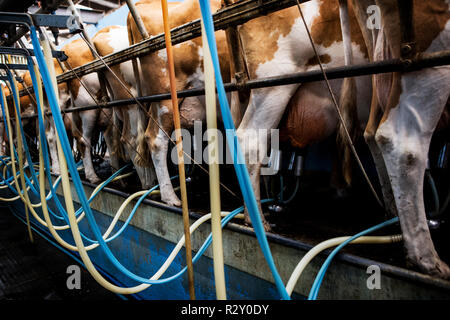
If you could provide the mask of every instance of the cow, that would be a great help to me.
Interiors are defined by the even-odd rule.
[[[113,108],[114,121],[120,120],[122,129],[120,136],[114,138],[114,144],[121,143],[125,149],[127,154],[133,163],[141,183],[142,189],[148,189],[156,183],[156,178],[152,162],[147,151],[139,154],[137,150],[146,150],[137,146],[146,142],[143,139],[148,120],[144,106],[136,104]],[[105,75],[110,91],[111,98],[115,100],[123,99],[127,99],[138,96],[138,87],[137,82],[139,78],[135,77],[131,60],[117,65],[111,66],[111,72],[109,69],[105,71]],[[100,56],[104,56],[129,47],[127,27],[123,26],[109,26],[99,31],[93,39],[94,44],[97,51]],[[115,150],[120,150],[120,147],[114,147]]]
[[[267,153],[267,139],[254,139],[253,132],[263,130],[268,136],[272,129],[280,128],[284,136],[295,137],[294,145],[302,147],[325,138],[338,128],[337,117],[330,95],[323,82],[317,82],[302,85],[295,84],[251,90],[248,105],[237,128],[237,135],[243,150],[256,199],[260,204],[260,183],[261,161]],[[274,76],[280,76],[297,72],[319,70],[318,62],[297,7],[292,7],[251,20],[238,28],[246,64],[250,80]],[[301,5],[305,20],[324,67],[341,66],[345,64],[342,35],[340,24],[338,0],[312,0]],[[363,63],[369,60],[364,40],[354,15],[350,15],[352,35],[351,47],[353,52],[354,63]],[[367,117],[368,104],[366,97],[370,97],[370,76],[357,81],[358,91],[357,102],[360,126]],[[343,80],[331,81],[332,88],[338,98]],[[289,118],[300,110],[302,119],[306,120],[303,124]],[[261,206],[259,205],[262,221],[266,230],[270,231],[270,226],[262,214]],[[285,112],[287,116],[287,121],[279,124]],[[240,105],[232,104],[231,109],[240,108]],[[251,222],[246,211],[246,221],[249,225]],[[307,119],[314,119],[313,123]],[[249,159],[258,159],[250,162]],[[233,114],[239,114],[234,110]]]
[[[426,166],[428,149],[431,137],[449,97],[449,66],[405,74],[382,75],[374,77],[369,120],[364,135],[374,158],[382,186],[386,211],[399,216],[407,255],[407,260],[424,272],[445,278],[449,276],[448,266],[440,260],[433,246],[426,221],[423,199],[423,179]],[[307,60],[314,56],[297,8],[291,8],[250,21],[241,26],[239,30],[251,79],[316,69],[317,65],[309,66]],[[362,35],[355,41],[361,45],[352,46],[356,64],[360,48],[367,48],[367,58],[372,61],[400,57],[399,11],[394,0],[353,1],[350,7],[354,8],[357,22],[351,28],[360,27]],[[249,104],[237,131],[239,140],[244,142],[249,129],[269,129],[276,128],[289,102],[297,91],[305,86],[289,85],[280,87],[252,90]],[[449,48],[448,2],[441,0],[424,2],[415,1],[415,29],[417,37],[417,47],[422,51],[436,51]],[[332,66],[337,57],[342,56],[343,47],[339,45],[339,28],[326,27],[337,1],[313,1],[301,5],[311,35],[325,66]],[[382,14],[382,30],[367,30],[367,8],[371,5],[378,5]],[[259,201],[259,174],[261,164],[247,164],[255,193]],[[251,153],[265,154],[266,145],[254,141],[244,152],[247,159]]]
[[[144,136],[146,145],[141,145],[142,148],[147,147],[147,151],[141,150],[140,154],[150,151],[151,156],[155,169],[161,192],[161,200],[169,205],[180,206],[181,202],[175,193],[170,178],[167,165],[167,155],[170,136],[173,130],[173,117],[171,100],[165,100],[150,104],[149,119]],[[189,89],[202,86],[204,82],[203,67],[203,49],[200,37],[174,46],[173,50],[177,83],[177,90]],[[140,57],[140,64],[143,76],[145,80],[143,89],[146,94],[156,94],[170,91],[170,87],[167,62],[166,49]],[[163,21],[160,1],[153,1],[137,2],[136,7],[143,20],[145,27],[150,36],[154,36],[163,33]],[[182,128],[191,128],[195,121],[204,121],[206,112],[204,96],[199,97],[190,97],[180,100],[180,115]],[[169,17],[170,29],[200,17],[200,8],[197,0],[186,0],[169,7]],[[219,30],[216,34],[222,71],[225,81],[230,81],[229,61],[225,33]],[[139,42],[142,38],[133,20],[129,14],[127,22],[131,44]],[[211,1],[213,13],[220,8],[220,0]]]
[[[442,66],[406,73],[396,72],[389,74],[377,75],[373,77],[374,89],[370,117],[364,136],[374,159],[383,190],[386,210],[392,215],[398,215],[403,235],[407,262],[428,274],[444,278],[450,278],[450,268],[439,258],[432,241],[426,219],[423,194],[423,182],[428,159],[428,153],[432,136],[436,128],[448,121],[448,114],[442,112],[448,109],[450,90],[450,66]],[[400,10],[398,2],[393,0],[360,0],[352,2],[373,62],[391,58],[404,58],[402,53],[410,54],[414,58],[414,49],[419,53],[446,50],[450,47],[450,5],[448,1],[442,0],[413,1],[413,27],[414,39],[410,39],[414,44],[402,44],[402,29],[400,23]],[[377,6],[381,12],[380,30],[374,32],[366,28],[367,17],[366,12],[368,6]]]
[[[37,106],[35,97],[33,93],[28,93],[20,96],[19,101],[22,119],[22,125],[24,130],[25,136],[27,139],[28,143],[32,143],[32,141],[38,131],[38,124],[35,118],[28,118],[27,116],[34,114],[36,111]],[[16,78],[17,89],[19,93],[23,90],[28,90],[27,89],[32,87],[32,82],[30,74],[27,70],[26,72],[16,73],[12,73]],[[9,94],[11,86],[4,86],[3,89],[5,96],[8,97],[9,102],[8,105],[11,116],[14,116],[15,112],[13,101],[13,96]],[[1,128],[1,132],[5,135],[4,124],[2,120]],[[16,122],[12,121],[11,123],[14,127],[15,123]],[[2,155],[4,155],[4,151],[2,146]],[[7,146],[5,150],[10,150]],[[3,145],[3,140],[2,140],[1,144]],[[6,138],[6,136],[1,138]]]
[[[86,111],[67,113],[65,123],[71,125],[71,131],[77,145],[77,149],[81,152],[86,178],[91,183],[96,184],[102,181],[95,172],[92,160],[91,147],[97,134],[102,130],[110,155],[112,168],[118,170],[119,160],[113,151],[114,125],[112,121],[112,110],[108,109],[95,109]],[[63,111],[69,106],[78,107],[95,104],[102,99],[102,93],[99,79],[97,73],[93,73],[80,77],[81,81],[77,78],[70,80],[66,83],[62,83],[58,85],[60,109]],[[94,60],[94,57],[88,45],[81,39],[77,39],[65,45],[62,49],[69,58],[64,63],[65,67],[70,70]],[[54,67],[57,75],[63,72],[62,68],[57,60],[54,58]],[[50,149],[56,151],[56,146],[52,142]],[[54,136],[48,138],[54,138]]]
[[[0,156],[4,156],[7,154],[6,150],[8,149],[7,148],[5,144],[7,140],[5,125],[3,119],[3,113],[1,109],[0,112],[0,116],[2,117],[2,121],[0,123]],[[1,86],[1,88],[5,97],[9,96],[10,92],[7,86],[2,81]]]

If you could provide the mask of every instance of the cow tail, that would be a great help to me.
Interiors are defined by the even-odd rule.
[[[342,175],[347,186],[351,185],[352,179],[352,172],[353,158],[351,148],[351,143],[353,143],[360,134],[357,107],[357,92],[355,79],[352,77],[343,79],[343,84],[341,88],[341,92],[339,104],[339,108],[342,116],[343,122],[340,122],[337,134],[337,144],[338,154],[342,160]],[[351,37],[350,22],[347,0],[339,0],[340,18],[341,27],[344,47],[345,65],[351,65],[353,62],[353,58]],[[348,132],[352,141],[353,142],[349,142],[345,128]]]
[[[145,137],[145,128],[141,128],[140,124],[138,124],[139,128],[138,129],[138,134],[136,144],[136,154],[132,162],[141,167],[151,167],[151,161],[149,149]],[[129,42],[130,45],[134,45],[136,41],[133,35],[133,32],[131,24],[135,22],[134,21],[131,16],[131,13],[129,13],[127,19],[127,30]],[[146,118],[145,114],[143,118]]]

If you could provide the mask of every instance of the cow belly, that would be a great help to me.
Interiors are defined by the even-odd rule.
[[[184,128],[189,128],[193,126],[195,121],[202,121],[205,119],[206,111],[204,106],[204,102],[203,102],[197,97],[186,97],[182,102],[180,107],[180,111],[181,117],[180,115],[181,126]]]
[[[280,141],[290,141],[293,146],[302,148],[327,138],[336,130],[338,120],[330,98],[326,95],[327,91],[323,90],[323,83],[312,83],[300,87],[290,101],[280,124]]]

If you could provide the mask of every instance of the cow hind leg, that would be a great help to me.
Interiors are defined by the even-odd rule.
[[[164,117],[168,116],[168,114],[160,112],[158,118],[161,128],[160,128],[151,122],[150,121],[145,134],[145,138],[150,149],[151,155],[159,185],[161,196],[161,200],[165,203],[172,206],[181,206],[181,202],[175,193],[171,181],[167,165],[167,155],[168,151],[169,137],[160,129],[164,127],[161,124],[168,121],[162,121]]]
[[[429,147],[432,135],[449,95],[449,89],[441,85],[450,82],[450,73],[432,70],[426,70],[419,79],[419,74],[409,74],[403,76],[402,85],[403,92],[400,98],[398,106],[390,109],[376,132],[375,139],[385,161],[386,169],[391,180],[392,190],[395,200],[403,236],[408,261],[426,273],[444,278],[450,278],[450,269],[445,263],[441,261],[434,247],[426,219],[423,194],[423,182],[427,161]]]
[[[364,138],[371,153],[377,172],[383,196],[384,203],[384,208],[390,216],[397,216],[397,210],[394,197],[391,186],[390,180],[383,157],[382,153],[375,139],[376,132],[383,113],[379,104],[375,93],[373,93],[372,100],[372,105],[368,122],[364,134]]]
[[[94,132],[97,121],[97,114],[93,112],[86,111],[81,113],[82,125],[82,131],[83,137],[81,137],[82,151],[83,159],[83,163],[85,171],[85,175],[87,180],[92,183],[95,184],[99,183],[101,180],[97,175],[95,171],[93,166],[91,149]]]
[[[237,131],[240,145],[242,148],[255,196],[258,206],[262,222],[266,231],[270,231],[270,225],[265,219],[262,213],[260,201],[260,185],[261,163],[266,154],[268,138],[271,129],[275,129],[278,125],[281,119],[283,113],[291,97],[299,86],[297,85],[289,85],[287,86],[254,90],[251,94],[249,105]],[[246,223],[250,224],[250,219],[246,207],[244,212]],[[272,144],[276,141],[271,141]]]
[[[56,175],[60,175],[60,169],[58,157],[56,135],[56,130],[52,121],[49,121],[49,125],[48,123],[46,130],[46,134],[48,143],[48,148],[49,148],[52,165],[51,167],[52,173]]]

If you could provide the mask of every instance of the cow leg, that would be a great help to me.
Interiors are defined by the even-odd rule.
[[[394,197],[391,186],[391,184],[382,153],[375,139],[375,135],[380,121],[383,114],[379,103],[378,102],[376,90],[374,88],[372,96],[372,106],[370,110],[369,119],[364,134],[364,138],[368,146],[374,161],[380,183],[384,201],[385,211],[391,216],[397,216],[397,210]]]
[[[171,130],[173,125],[172,116],[170,110],[167,106],[171,104],[170,100],[168,101],[162,101],[160,105],[151,107],[153,114],[157,113],[157,118],[159,123],[159,127],[150,120],[145,134],[146,141],[149,147],[160,189],[161,195],[161,200],[166,203],[173,206],[181,206],[181,202],[175,193],[170,178],[167,165],[167,157],[169,138],[166,133],[167,133]]]
[[[90,110],[88,111],[84,111],[80,114],[82,126],[82,132],[81,143],[83,147],[82,149],[83,161],[85,172],[86,179],[91,183],[96,184],[100,182],[101,180],[95,172],[92,160],[91,148],[92,144],[92,140],[97,120],[98,112],[95,110]]]
[[[125,120],[128,122],[127,129],[123,135],[123,139],[127,139],[123,142],[127,147],[128,153],[133,163],[141,183],[142,189],[148,189],[156,184],[156,175],[150,158],[148,155],[148,148],[142,147],[146,145],[145,140],[144,122],[146,117],[136,104],[126,110],[127,115]]]
[[[114,172],[119,170],[120,164],[120,151],[115,149],[117,145],[114,140],[119,136],[118,129],[118,121],[113,110],[102,110],[99,116],[103,119],[100,121],[102,127],[107,127],[103,134],[109,155],[110,159],[110,165],[113,171]]]
[[[418,266],[423,272],[445,278],[450,278],[450,269],[445,263],[441,261],[433,245],[426,219],[423,195],[423,183],[431,138],[450,93],[450,89],[447,85],[450,80],[450,70],[446,67],[437,69],[428,69],[424,71],[406,74],[401,77],[402,91],[397,104],[390,102],[393,107],[388,109],[376,133],[375,138],[385,161],[387,171],[390,177],[405,245],[408,262]]]
[[[279,87],[261,89],[252,91],[248,108],[237,131],[239,142],[243,149],[243,153],[247,166],[253,189],[257,201],[262,222],[266,231],[270,231],[270,226],[265,219],[262,212],[260,201],[260,183],[261,163],[267,152],[267,140],[260,134],[263,132],[270,136],[270,130],[277,128],[286,107],[290,99],[298,87],[298,85],[288,85]],[[246,223],[250,224],[250,220],[247,209],[244,212]],[[256,132],[258,139],[254,139]]]
[[[4,142],[5,142],[4,138],[5,134],[5,127],[3,122],[1,122],[0,125],[0,156],[5,156]],[[0,116],[2,116],[1,113],[0,111]]]
[[[53,121],[51,118],[50,121],[47,121],[46,129],[46,133],[48,144],[48,148],[49,148],[52,165],[51,167],[52,173],[56,175],[60,175],[60,170],[58,156],[57,147],[57,143],[56,130],[54,126]]]

